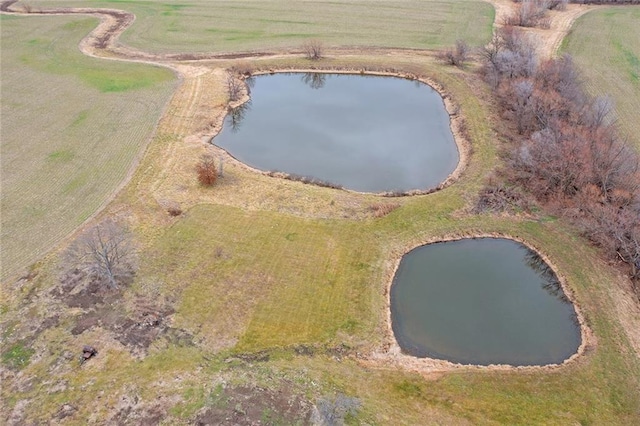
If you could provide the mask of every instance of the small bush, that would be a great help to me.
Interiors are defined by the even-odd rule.
[[[505,18],[504,24],[508,25],[524,27],[534,27],[549,28],[550,22],[546,12],[549,10],[549,3],[545,0],[528,0],[520,3],[515,13]]]
[[[312,60],[318,60],[322,58],[324,49],[323,43],[319,40],[315,39],[307,40],[303,45],[303,50],[307,59]]]
[[[177,204],[172,204],[167,207],[167,211],[170,216],[175,217],[179,216],[182,214],[182,210],[178,204],[176,203]]]
[[[465,41],[461,40],[457,40],[455,47],[447,49],[438,53],[437,58],[450,65],[461,67],[468,61],[470,54],[470,49],[468,45]]]
[[[478,200],[474,209],[474,213],[493,212],[516,211],[529,210],[529,204],[522,194],[516,188],[500,183],[496,184],[489,184],[482,189]]]
[[[249,77],[253,72],[253,67],[249,62],[245,61],[241,61],[236,63],[231,67],[230,71],[242,76]]]
[[[379,218],[383,217],[387,215],[399,207],[400,207],[400,204],[394,203],[378,203],[371,206],[370,205],[370,209],[373,213],[374,217]]]
[[[214,185],[218,178],[218,174],[216,166],[214,157],[210,155],[203,155],[201,159],[196,168],[199,181],[201,185],[209,187]]]

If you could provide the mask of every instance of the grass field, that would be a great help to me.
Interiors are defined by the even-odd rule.
[[[26,260],[41,242],[34,238],[14,242],[23,226],[50,245],[75,228],[118,185],[140,151],[172,89],[176,90],[140,163],[128,184],[100,215],[117,217],[131,228],[138,247],[139,269],[132,285],[88,305],[70,303],[81,289],[65,289],[59,283],[59,260],[64,244],[34,265],[28,278],[3,280],[0,295],[0,392],[1,420],[9,424],[193,424],[197,416],[216,409],[232,424],[257,407],[260,424],[296,424],[281,415],[300,397],[309,404],[342,393],[362,402],[357,414],[348,417],[348,424],[538,424],[625,425],[640,424],[640,361],[625,329],[638,323],[625,305],[636,303],[621,291],[621,276],[563,220],[538,212],[531,215],[475,215],[470,210],[484,181],[501,162],[492,123],[495,112],[485,85],[475,73],[442,65],[429,56],[404,51],[381,57],[358,55],[328,57],[312,64],[320,68],[389,69],[428,77],[442,85],[459,106],[472,146],[472,156],[459,181],[441,191],[426,196],[386,198],[319,187],[261,175],[230,161],[225,164],[225,174],[212,189],[199,186],[193,168],[207,148],[203,132],[226,110],[225,69],[235,61],[196,64],[176,88],[170,72],[150,67],[83,58],[74,46],[97,22],[93,19],[2,16],[2,252],[15,265]],[[453,235],[474,235],[480,233],[507,234],[527,241],[550,257],[568,284],[598,342],[574,362],[557,369],[504,371],[467,368],[422,374],[368,358],[383,347],[386,328],[387,283],[397,256],[424,242]],[[202,0],[180,6],[150,2],[109,2],[109,6],[145,10],[135,25],[152,18],[164,23],[205,7]],[[306,68],[310,62],[299,56],[243,60],[243,65],[261,69]],[[373,218],[372,205],[392,202],[397,208],[385,217]],[[79,366],[80,349],[89,343],[98,349],[98,355]],[[224,49],[248,49],[259,40],[226,40]],[[45,4],[104,5],[108,2],[52,1]],[[357,29],[364,40],[376,33],[374,25]],[[169,216],[166,205],[176,205],[183,211],[178,217]],[[143,336],[164,328],[146,347]],[[385,15],[381,6],[403,2],[375,2],[379,17]],[[143,325],[158,311],[160,325]],[[280,5],[285,2],[254,2],[252,6]],[[393,44],[408,40],[407,34],[397,34]],[[159,50],[163,39],[147,41]],[[5,218],[11,232],[5,239]]]
[[[329,46],[375,46],[421,48],[431,49],[451,45],[458,39],[464,39],[473,45],[480,45],[489,40],[493,18],[493,8],[487,3],[475,0],[425,0],[370,1],[358,0],[328,1],[224,1],[194,0],[177,3],[156,0],[144,1],[113,0],[109,1],[65,0],[30,1],[34,7],[83,6],[119,8],[135,13],[137,18],[133,26],[122,37],[122,42],[146,51],[165,52],[225,52],[281,48],[298,48],[305,38],[318,38]]]
[[[229,163],[219,185],[210,190],[199,187],[190,171],[202,147],[184,143],[183,137],[197,130],[198,104],[207,105],[210,91],[224,86],[215,73],[187,79],[176,95],[133,181],[108,209],[126,216],[140,244],[140,271],[134,284],[124,292],[122,303],[112,304],[108,315],[133,314],[135,301],[142,298],[149,303],[171,303],[175,309],[170,325],[190,337],[184,340],[160,339],[150,346],[147,356],[139,360],[105,327],[95,326],[77,335],[71,332],[86,311],[71,309],[46,295],[56,284],[55,254],[39,265],[36,278],[24,282],[4,300],[2,320],[13,346],[3,357],[21,368],[21,377],[43,377],[44,386],[24,386],[17,375],[2,388],[2,398],[12,413],[21,401],[29,401],[23,419],[44,422],[57,414],[65,402],[78,410],[65,420],[70,424],[117,418],[119,407],[132,406],[131,415],[145,416],[152,408],[160,410],[167,424],[186,424],[205,408],[245,411],[246,407],[219,396],[222,390],[248,386],[263,395],[269,392],[292,392],[314,401],[320,396],[341,393],[358,398],[363,404],[351,424],[633,424],[638,421],[640,368],[614,312],[617,277],[593,250],[557,220],[546,216],[535,219],[471,215],[466,209],[486,174],[497,165],[497,155],[481,86],[467,74],[423,59],[394,57],[379,64],[431,76],[444,85],[461,106],[474,146],[474,155],[460,182],[431,195],[396,200],[402,205],[383,219],[361,219],[359,212],[381,199],[261,176]],[[367,354],[381,346],[384,327],[385,288],[390,258],[409,247],[440,235],[500,232],[524,238],[546,252],[569,282],[599,342],[580,361],[556,371],[512,372],[464,370],[425,377],[403,370],[379,368],[339,354],[344,344],[350,354]],[[30,312],[34,325],[55,316],[59,324],[34,335],[30,353],[14,336],[30,334],[18,318],[20,312]],[[100,347],[99,357],[80,368],[60,355],[87,342]],[[181,196],[185,214],[171,220],[155,200]],[[359,68],[377,63],[371,58],[328,59],[319,65]],[[264,424],[277,424],[271,411],[263,412]],[[286,66],[304,66],[303,59],[286,61]],[[260,65],[271,69],[278,61],[271,60]]]
[[[562,51],[571,54],[579,65],[589,91],[596,96],[609,95],[615,106],[615,112],[622,132],[639,151],[640,149],[640,121],[638,117],[640,106],[640,8],[632,6],[601,9],[587,13],[576,21],[570,34],[563,43]]]
[[[2,143],[1,175],[2,179],[1,260],[3,278],[15,273],[38,259],[94,213],[123,181],[146,144],[175,85],[175,75],[165,69],[135,64],[126,64],[89,58],[80,53],[77,47],[79,40],[97,24],[96,19],[55,17],[17,17],[1,15],[2,69],[0,80],[2,95]]]

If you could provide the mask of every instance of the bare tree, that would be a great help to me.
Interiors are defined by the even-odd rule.
[[[312,39],[306,41],[303,45],[303,50],[307,59],[312,60],[320,60],[323,56],[324,48],[323,44],[320,40],[316,39]]]
[[[537,27],[548,28],[550,24],[547,14],[550,4],[545,0],[526,0],[521,1],[515,12],[511,15],[505,18],[504,24],[525,27]]]
[[[123,227],[109,218],[82,233],[71,245],[63,257],[64,267],[68,270],[80,270],[110,288],[118,288],[119,284],[129,282],[135,274],[137,268],[135,251],[131,234]]]
[[[464,65],[469,58],[470,53],[470,49],[468,45],[465,41],[461,40],[457,40],[455,46],[456,47],[445,49],[447,50],[442,51],[437,54],[437,58],[448,64],[460,67],[464,66]]]
[[[233,73],[228,72],[226,78],[227,94],[228,92],[229,100],[232,102],[238,101],[241,97],[243,93],[243,85],[241,81],[232,74]]]

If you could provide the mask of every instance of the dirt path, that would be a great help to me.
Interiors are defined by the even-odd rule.
[[[99,25],[80,42],[80,50],[88,56],[142,62],[161,63],[204,60],[252,58],[271,56],[278,56],[284,53],[301,53],[297,51],[285,52],[270,52],[218,53],[196,54],[190,53],[156,54],[138,50],[120,43],[119,38],[135,21],[135,15],[124,10],[100,8],[56,8],[36,10],[21,4],[16,0],[5,0],[0,3],[0,13],[52,15],[71,14],[97,16],[100,20]],[[563,39],[568,33],[574,21],[583,14],[599,6],[568,4],[565,11],[549,11],[550,29],[531,28],[526,31],[536,36],[540,55],[545,58],[556,55]],[[518,5],[511,0],[487,0],[495,9],[494,28],[500,27],[507,17],[514,13]],[[366,48],[365,50],[383,54],[398,52],[421,51],[417,49],[390,49]],[[357,52],[361,54],[363,49],[344,48],[336,50],[344,54]]]
[[[526,31],[534,37],[540,57],[545,58],[556,56],[564,38],[569,32],[575,20],[584,14],[599,7],[595,5],[588,5],[568,4],[565,11],[549,11],[550,25],[549,29],[535,28],[527,28]],[[498,28],[502,26],[506,18],[513,14],[517,10],[518,4],[511,0],[485,0],[494,6],[495,12],[494,28]]]

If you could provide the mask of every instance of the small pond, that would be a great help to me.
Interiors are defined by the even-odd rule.
[[[231,112],[226,118],[221,132],[212,142],[244,163],[264,171],[278,171],[331,183],[353,190],[364,192],[427,190],[443,182],[455,169],[459,160],[458,151],[450,127],[450,119],[440,95],[427,84],[399,78],[340,74],[288,74],[259,75],[250,80],[251,100]]]
[[[464,364],[507,364],[517,366],[561,363],[576,352],[581,342],[580,329],[573,306],[566,297],[553,271],[535,252],[514,240],[495,238],[478,238],[431,244],[416,248],[402,258],[391,288],[391,315],[393,332],[403,352],[418,357],[429,357]]]

